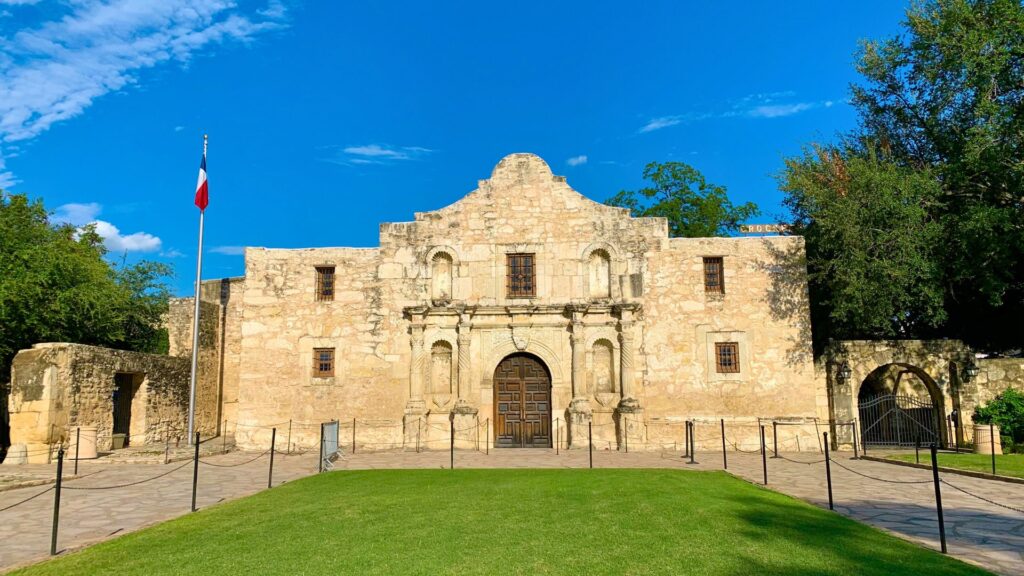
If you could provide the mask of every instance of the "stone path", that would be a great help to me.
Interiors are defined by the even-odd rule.
[[[110,464],[99,461],[81,461],[78,479],[65,482],[61,497],[58,551],[62,552],[100,541],[189,513],[191,504],[192,461],[168,464]],[[49,553],[53,508],[53,484],[0,491],[0,571],[47,558]],[[249,463],[234,467],[200,466],[197,500],[199,508],[258,492],[267,487],[269,457],[264,455]],[[279,453],[274,458],[274,485],[315,473],[317,469],[317,454],[285,456]],[[258,453],[234,452],[200,459],[220,466],[243,463],[257,457]],[[139,484],[114,489],[92,490],[74,489],[79,488],[124,485],[167,473],[163,477]],[[2,509],[44,491],[39,497],[7,510]],[[45,465],[25,465],[38,474]],[[50,476],[55,475],[55,465],[49,465]],[[69,467],[64,467],[66,477],[71,475]]]
[[[68,482],[65,487],[125,484],[169,472],[168,476],[133,486],[111,490],[65,490],[62,494],[59,550],[75,548],[185,514],[191,505],[191,462],[158,465],[82,463],[79,479]],[[939,546],[931,471],[851,459],[849,454],[840,454],[832,468],[836,511],[934,549]],[[949,554],[1005,575],[1024,575],[1024,514],[1004,509],[942,485]],[[53,494],[48,493],[0,514],[0,570],[46,558],[49,548]],[[819,462],[820,454],[782,454],[795,461],[768,458],[769,487],[827,508],[824,464]],[[234,468],[201,466],[198,504],[199,508],[259,491],[266,486],[267,456]],[[492,450],[490,455],[472,451],[456,451],[456,468],[515,468],[588,467],[587,451],[517,450]],[[633,467],[719,470],[722,466],[721,453],[699,453],[693,466],[677,452],[594,452],[594,467]],[[449,452],[358,453],[339,460],[335,469],[448,468]],[[1019,508],[1024,507],[1024,486],[943,473],[948,483],[992,500]],[[275,484],[316,473],[316,456],[309,454],[275,459]],[[729,471],[754,483],[762,483],[761,456],[729,452]],[[39,486],[0,492],[0,510],[50,487]],[[238,464],[259,455],[237,452],[204,459],[215,464]],[[841,468],[840,464],[854,471],[889,482],[867,478]]]

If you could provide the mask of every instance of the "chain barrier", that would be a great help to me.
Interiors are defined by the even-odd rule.
[[[829,458],[830,462],[850,472],[862,477],[886,483],[901,484],[932,484],[934,480],[911,481],[889,480],[876,477],[856,471],[843,465],[839,462],[832,458]]]
[[[251,459],[244,462],[233,464],[218,464],[210,462],[205,461],[201,458],[199,459],[199,463],[207,466],[223,468],[231,468],[245,465],[253,462],[259,459],[268,454],[269,454],[270,450],[268,450]]]
[[[67,485],[63,485],[61,489],[68,490],[82,490],[86,491],[91,490],[105,490],[129,487],[141,484],[164,477],[183,468],[188,465],[194,462],[191,460],[187,460],[177,467],[171,470],[150,478],[123,484],[107,486],[91,487],[84,487]]]
[[[51,486],[46,489],[25,499],[0,509],[0,512],[4,512],[20,505],[28,502],[53,490],[54,490],[55,486]]]
[[[965,489],[950,483],[944,479],[939,478],[941,483],[951,487],[958,491],[998,507],[1013,511],[1019,513],[1024,514],[1024,509],[1018,508],[1003,504],[970,492]]]
[[[787,457],[782,455],[783,454],[778,454],[777,457],[790,462],[799,464],[812,465],[818,464],[826,462],[826,459],[822,459],[808,462],[796,460]]]

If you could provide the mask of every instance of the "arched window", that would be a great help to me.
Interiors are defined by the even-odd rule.
[[[432,279],[431,290],[431,296],[432,300],[452,300],[452,294],[453,258],[445,252],[439,252],[433,256],[431,264],[431,275]]]
[[[430,382],[430,392],[437,394],[450,394],[452,390],[452,345],[442,340],[434,343],[431,349]]]
[[[593,372],[595,393],[615,393],[613,358],[614,349],[612,345],[608,340],[600,339],[594,343],[592,351],[593,353]]]
[[[610,258],[608,252],[602,249],[597,249],[590,254],[588,262],[589,284],[589,296],[592,298],[610,298]]]

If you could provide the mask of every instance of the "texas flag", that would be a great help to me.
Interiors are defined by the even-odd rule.
[[[204,151],[199,171],[196,194],[195,195],[195,204],[203,212],[208,205],[208,186],[206,168],[206,156]]]

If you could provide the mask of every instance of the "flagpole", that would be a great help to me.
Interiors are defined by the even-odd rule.
[[[204,218],[205,209],[200,209],[198,251],[194,298],[192,355],[191,362],[190,390],[188,420],[188,445],[190,446],[194,443],[195,425],[196,382],[197,376],[199,341],[200,300],[203,242]],[[208,136],[204,134],[203,149],[204,162],[207,154]]]

